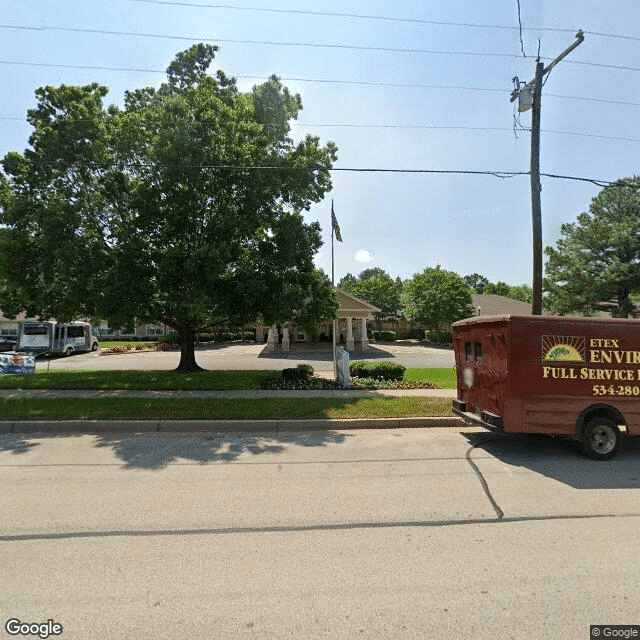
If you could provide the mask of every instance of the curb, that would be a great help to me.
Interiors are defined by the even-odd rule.
[[[6,421],[0,421],[0,435],[14,434],[89,433],[111,432],[154,433],[160,432],[169,433],[225,432],[252,433],[275,436],[280,432],[299,431],[419,428],[455,428],[464,424],[459,417],[413,417],[407,418],[348,419],[251,420],[112,420]]]

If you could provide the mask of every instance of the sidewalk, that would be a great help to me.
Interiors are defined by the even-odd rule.
[[[409,428],[458,427],[463,424],[458,417],[412,417],[405,418],[348,419],[240,420],[84,420],[0,421],[0,435],[17,434],[46,434],[124,432],[145,434],[160,433],[190,433],[213,438],[225,434],[253,435],[263,437],[276,437],[283,432],[296,431]],[[9,398],[180,398],[226,398],[245,399],[294,397],[309,398],[328,397],[332,398],[419,397],[436,397],[455,398],[456,390],[444,389],[346,391],[264,391],[260,390],[238,391],[151,391],[129,390],[38,390],[1,389],[0,397]]]

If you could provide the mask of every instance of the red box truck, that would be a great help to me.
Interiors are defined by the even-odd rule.
[[[453,411],[466,421],[489,429],[512,433],[542,433],[568,437],[579,441],[584,452],[593,459],[606,460],[615,455],[621,446],[621,425],[625,427],[628,435],[640,435],[640,320],[504,315],[471,318],[453,324],[454,347],[457,376],[457,398],[453,402]]]

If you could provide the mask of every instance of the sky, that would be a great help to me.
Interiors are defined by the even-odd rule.
[[[611,181],[638,174],[640,143],[640,3],[635,0],[493,0],[483,3],[472,0],[325,0],[321,3],[305,0],[212,0],[0,0],[0,156],[27,148],[30,128],[25,119],[27,109],[35,105],[34,89],[44,85],[103,83],[111,89],[106,102],[122,105],[124,90],[159,85],[174,54],[197,42],[211,42],[221,47],[210,71],[222,69],[246,91],[273,73],[302,98],[303,110],[291,130],[295,140],[311,132],[339,146],[331,193],[305,213],[305,220],[321,222],[324,243],[315,263],[331,275],[331,199],[344,242],[335,244],[335,280],[375,266],[404,279],[435,265],[465,275],[475,273],[514,285],[532,282],[532,237],[530,175],[507,178],[435,171],[529,172],[531,111],[519,114],[509,99],[515,75],[524,82],[533,79],[537,52],[547,64],[574,42],[577,29],[584,29],[585,40],[546,76],[541,107],[541,173]],[[542,177],[543,245],[555,246],[563,223],[573,222],[602,188],[590,182]],[[354,172],[346,169],[386,169],[390,172]]]

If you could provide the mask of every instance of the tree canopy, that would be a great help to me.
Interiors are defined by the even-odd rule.
[[[454,272],[444,270],[439,265],[434,268],[428,268],[417,274],[405,284],[403,295],[406,315],[413,321],[425,325],[435,330],[448,329],[450,324],[473,315],[471,290],[460,276]]]
[[[68,320],[81,316],[108,321],[111,327],[161,321],[176,330],[183,341],[179,369],[196,370],[193,348],[194,332],[215,322],[245,323],[262,317],[267,325],[286,322],[324,286],[312,263],[321,242],[319,223],[305,223],[302,214],[331,188],[329,170],[337,156],[336,146],[311,135],[296,143],[290,138],[290,123],[302,108],[300,96],[291,94],[275,75],[244,94],[223,71],[207,74],[218,47],[200,44],[178,54],[167,70],[167,81],[158,88],[143,88],[126,92],[123,108],[103,105],[109,89],[101,85],[46,87],[36,90],[37,106],[27,113],[33,129],[28,150],[6,154],[0,176],[0,307],[10,316],[25,311],[28,315]]]
[[[546,292],[545,305],[556,313],[581,313],[589,315],[601,310],[610,311],[614,316],[625,317],[636,315],[632,297],[640,292],[640,178],[634,177],[620,180],[602,190],[591,202],[589,211],[580,214],[576,222],[564,224],[561,229],[561,235],[555,247],[547,247],[546,252],[547,257],[545,285]]]
[[[338,284],[339,288],[379,308],[380,312],[373,314],[378,328],[384,319],[391,317],[395,318],[398,311],[401,307],[401,296],[403,285],[400,278],[393,279],[387,272],[379,268],[370,268],[361,272],[357,278],[350,274],[345,275]]]

